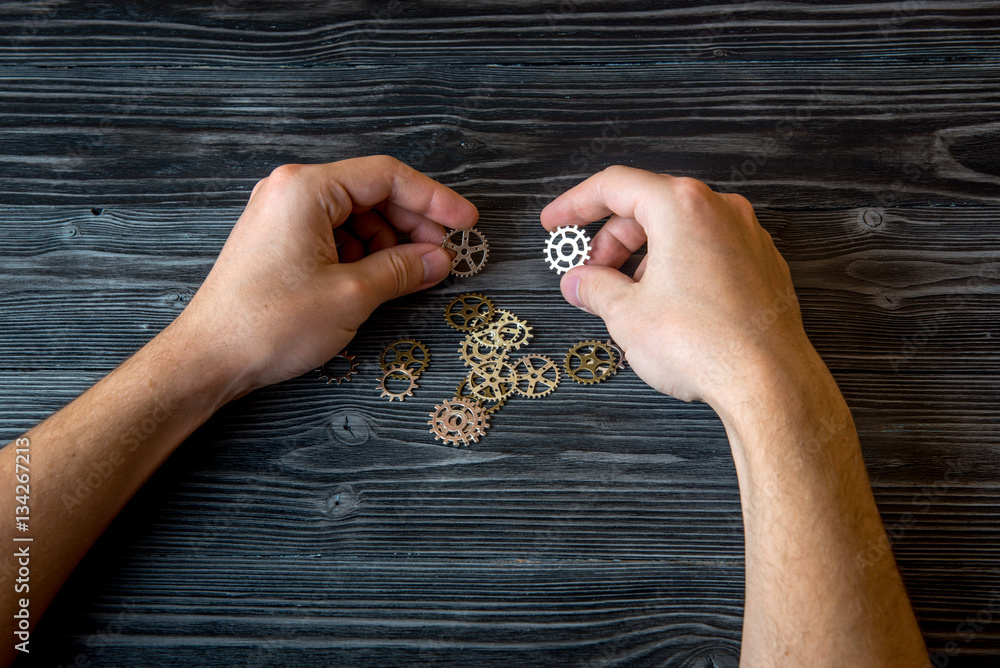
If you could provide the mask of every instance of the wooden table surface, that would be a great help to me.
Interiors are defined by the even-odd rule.
[[[596,387],[565,382],[545,400],[513,399],[493,417],[488,436],[468,450],[441,446],[428,434],[428,414],[462,379],[458,336],[441,318],[443,306],[462,291],[481,291],[528,321],[536,335],[526,352],[558,356],[578,340],[608,337],[602,322],[565,304],[543,257],[539,209],[560,191],[615,162],[692,177],[748,197],[790,264],[808,333],[838,379],[856,418],[875,493],[936,666],[1000,665],[1000,352],[1000,13],[996,2],[716,3],[507,0],[484,2],[182,0],[168,3],[23,1],[0,4],[0,316],[0,438],[13,439],[99,379],[176,317],[208,272],[254,183],[283,162],[325,162],[371,153],[391,153],[459,191],[478,206],[491,257],[483,273],[383,307],[351,344],[362,370],[350,384],[325,385],[313,373],[255,393],[227,407],[193,436],[130,504],[83,562],[33,637],[31,665],[126,666],[737,666],[743,605],[743,540],[737,481],[723,429],[710,408],[657,395],[628,370]],[[434,358],[413,398],[390,404],[376,390],[378,351],[398,336],[423,340]],[[97,466],[73,490],[53,490],[74,513],[104,481]]]

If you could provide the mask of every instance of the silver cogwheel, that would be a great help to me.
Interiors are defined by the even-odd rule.
[[[488,244],[484,235],[475,228],[455,230],[448,233],[442,241],[442,247],[454,251],[457,255],[452,261],[452,274],[462,277],[472,276],[480,271],[486,263],[488,256]]]
[[[435,440],[440,440],[449,445],[462,446],[468,446],[472,442],[476,442],[485,434],[488,427],[488,418],[478,405],[467,398],[454,397],[436,406],[430,414],[430,433],[434,435]]]
[[[545,254],[550,267],[559,274],[564,273],[573,268],[584,264],[586,260],[590,259],[589,253],[591,249],[590,237],[576,225],[568,225],[559,227],[551,233],[546,245]]]

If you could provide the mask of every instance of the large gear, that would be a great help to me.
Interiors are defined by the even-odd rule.
[[[379,385],[381,392],[380,397],[384,397],[388,396],[390,402],[396,399],[402,402],[404,398],[413,396],[413,390],[417,388],[416,377],[412,372],[402,366],[388,369],[384,372],[380,380]],[[392,391],[389,387],[389,381],[407,383],[407,387],[400,391]]]
[[[444,316],[447,323],[453,328],[462,332],[469,332],[482,329],[491,321],[495,311],[493,303],[483,295],[472,293],[465,293],[452,300],[445,309]]]
[[[467,446],[472,442],[478,442],[479,438],[485,434],[488,427],[488,417],[474,402],[466,398],[455,397],[436,406],[430,414],[430,433],[434,435],[435,440],[440,440],[449,445],[462,446]]]
[[[570,377],[579,383],[586,384],[594,384],[602,381],[612,375],[617,365],[615,352],[607,344],[592,340],[580,342],[569,349],[564,363],[564,367]]]
[[[325,380],[329,384],[335,381],[338,385],[342,382],[349,382],[352,377],[357,373],[360,363],[355,360],[355,355],[350,353],[345,349],[332,358],[327,362],[323,364],[319,370],[321,380]]]
[[[463,362],[466,366],[473,367],[495,359],[502,355],[502,351],[488,343],[484,343],[477,338],[473,333],[469,333],[463,341],[458,351]]]
[[[480,271],[486,263],[488,256],[488,244],[484,235],[475,228],[454,230],[446,235],[442,242],[442,247],[454,251],[457,255],[452,261],[451,270],[454,275],[462,277],[472,276]]]
[[[505,399],[513,393],[516,382],[516,374],[504,355],[473,368],[469,376],[469,391],[474,398],[483,401],[491,401]]]
[[[412,339],[401,339],[394,342],[384,349],[380,357],[380,368],[384,371],[401,368],[406,369],[416,379],[428,365],[430,356],[427,346],[420,342]]]
[[[483,329],[473,333],[474,337],[482,344],[505,350],[516,350],[527,344],[532,337],[531,328],[526,322],[516,317],[513,313],[501,309],[497,314],[496,320]]]
[[[527,355],[518,359],[513,367],[515,374],[515,391],[525,397],[536,398],[545,396],[553,392],[559,384],[560,378],[559,369],[553,361],[547,357],[538,355]]]
[[[591,249],[589,236],[576,225],[567,225],[559,227],[551,233],[546,245],[545,254],[550,267],[559,274],[564,273],[573,268],[584,264],[586,260],[590,259],[589,253]]]
[[[461,383],[456,387],[455,397],[469,399],[478,404],[485,414],[489,415],[499,410],[506,403],[507,397],[501,397],[497,399],[483,400],[473,394],[469,388],[470,384],[471,372],[470,375],[465,377]]]

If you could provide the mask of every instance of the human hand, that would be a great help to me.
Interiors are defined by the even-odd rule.
[[[792,363],[817,359],[804,331],[788,267],[757,220],[750,204],[740,195],[715,193],[699,181],[662,175],[615,165],[593,176],[558,197],[541,212],[542,225],[550,231],[561,225],[583,225],[612,215],[593,238],[590,263],[565,273],[560,286],[567,301],[603,318],[613,339],[626,351],[626,357],[639,376],[657,390],[684,400],[704,399],[722,415],[747,396],[749,381]],[[618,271],[626,259],[648,242],[647,252],[632,279]]]
[[[209,275],[179,319],[164,333],[184,345],[210,349],[207,356],[223,365],[232,380],[232,397],[294,377],[320,366],[343,349],[377,306],[388,300],[432,286],[449,275],[451,256],[439,246],[446,227],[458,229],[474,226],[479,212],[460,195],[389,156],[352,159],[324,165],[284,165],[257,184],[242,215],[236,224]],[[397,231],[408,233],[412,243],[397,246]]]

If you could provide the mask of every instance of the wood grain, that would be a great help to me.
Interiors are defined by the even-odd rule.
[[[608,337],[602,322],[565,304],[542,258],[538,210],[565,188],[616,162],[701,178],[717,189],[745,193],[790,265],[808,333],[838,380],[855,416],[876,497],[937,666],[994,666],[1000,653],[995,607],[1000,586],[1000,351],[1000,170],[997,159],[1000,18],[992,2],[724,3],[491,0],[477,3],[190,0],[169,3],[24,0],[0,4],[0,438],[11,439],[78,395],[176,317],[207,274],[254,183],[282,162],[322,162],[377,152],[394,154],[461,192],[477,205],[492,254],[486,272],[380,308],[351,345],[363,365],[352,383],[328,387],[311,374],[257,392],[223,409],[188,441],[130,504],[86,559],[38,629],[32,665],[148,666],[418,665],[737,666],[743,606],[743,538],[737,483],[724,431],[710,408],[658,396],[629,369],[595,388],[566,382],[546,400],[514,399],[492,418],[489,434],[474,449],[443,448],[428,434],[427,415],[462,379],[457,336],[439,315],[448,300],[467,290],[483,291],[534,327],[529,352],[559,357],[576,340]],[[413,399],[391,405],[377,396],[375,359],[383,345],[403,335],[427,342],[433,359]],[[990,613],[993,619],[973,630],[965,620]]]

